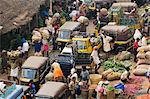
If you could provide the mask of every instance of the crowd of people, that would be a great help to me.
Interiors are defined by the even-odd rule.
[[[8,73],[9,68],[10,70],[10,76],[8,77],[13,77],[13,80],[16,80],[20,73],[19,72],[23,62],[28,58],[29,54],[29,50],[31,49],[31,45],[35,46],[34,47],[34,50],[35,56],[44,56],[49,57],[49,53],[50,45],[49,43],[51,43],[53,47],[52,50],[57,50],[58,48],[56,41],[57,35],[57,33],[56,33],[59,28],[64,22],[61,21],[61,15],[55,15],[51,18],[46,16],[45,19],[45,25],[48,27],[52,27],[54,31],[48,31],[51,36],[48,40],[43,38],[37,41],[28,42],[30,41],[28,41],[23,37],[21,41],[22,45],[17,47],[19,48],[16,50],[20,52],[20,54],[17,58],[9,59],[8,54],[7,56],[7,51],[3,50],[0,55],[1,55],[2,74],[4,73]],[[89,87],[90,83],[89,82],[89,72],[86,67],[87,66],[82,66],[82,70],[80,74],[78,74],[77,70],[74,68],[72,68],[70,74],[67,78],[65,77],[64,76],[59,63],[55,60],[56,61],[52,62],[51,69],[49,75],[47,80],[55,81],[60,82],[67,82],[69,88],[70,94],[70,98],[72,99],[76,99],[76,97],[82,97],[82,99],[88,99]],[[70,12],[70,13],[74,10],[79,10],[79,13],[76,13],[75,16],[71,16],[73,21],[77,21],[77,18],[82,15],[82,16],[86,16],[90,13],[86,10],[86,5],[82,3],[83,2],[77,0],[77,2],[75,1],[71,4],[73,5],[68,6],[68,12]],[[134,37],[134,42],[133,46],[134,52],[135,57],[134,60],[136,63],[136,59],[137,51],[138,47],[147,45],[146,38],[147,40],[147,34],[142,33],[138,30],[135,30]],[[103,50],[106,54],[107,58],[109,57],[109,53],[113,50],[114,50],[113,46],[114,42],[114,38],[108,35],[99,34],[102,38],[103,44]],[[94,66],[95,73],[98,73],[98,71],[101,65],[101,63],[99,55],[99,50],[98,46],[92,46],[93,50],[90,56],[91,60],[95,67]],[[97,24],[99,24],[100,20],[102,23],[102,19],[107,25],[108,23],[108,17],[109,16],[105,15],[104,20],[99,13],[97,16]],[[34,94],[35,92],[35,86],[32,82],[34,81],[31,81],[29,85],[32,90],[33,88]],[[90,40],[92,44],[93,43],[95,42],[95,36],[91,36]],[[34,29],[34,30],[38,35],[39,30],[38,28]],[[123,78],[130,78],[128,77],[122,77],[122,81],[126,80],[124,81],[128,80]],[[146,12],[143,16],[143,17],[147,17],[147,9]],[[81,28],[84,30],[80,32],[85,32],[87,28]],[[100,27],[103,27],[101,26],[97,28],[99,32]],[[130,72],[126,71],[125,75]],[[97,96],[93,95],[93,99]],[[95,15],[92,16],[96,16],[96,12]],[[11,59],[11,64],[10,62]]]

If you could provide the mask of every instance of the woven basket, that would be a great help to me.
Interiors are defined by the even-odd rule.
[[[90,78],[91,84],[98,84],[101,79],[102,79],[102,75],[96,74],[90,74]]]

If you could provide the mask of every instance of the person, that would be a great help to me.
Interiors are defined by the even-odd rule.
[[[111,52],[111,47],[110,42],[113,38],[109,36],[106,35],[106,36],[102,34],[101,34],[103,42],[103,49],[106,54],[107,58],[108,58],[110,50]]]
[[[144,19],[144,23],[147,23],[148,19],[149,14],[150,15],[147,8],[146,10],[145,8],[145,12],[142,16]]]
[[[83,22],[81,25],[80,32],[86,32],[86,26]]]
[[[42,42],[43,54],[44,57],[46,53],[47,58],[49,55],[49,47],[47,39],[44,39],[43,37]]]
[[[81,80],[89,80],[89,72],[86,68],[86,66],[82,66],[81,76]]]
[[[53,50],[56,50],[57,49],[57,45],[56,40],[57,36],[55,32],[52,37],[52,40]]]
[[[69,84],[70,97],[70,99],[76,99],[75,93],[76,87],[76,77],[73,77],[71,80],[71,82]]]
[[[40,41],[36,41],[34,42],[35,44],[34,43],[35,53],[40,53],[41,52],[41,48],[42,44],[41,39]]]
[[[91,52],[91,56],[93,60],[94,64],[96,64],[95,69],[95,73],[96,73],[100,66],[100,62],[101,63],[99,58],[98,51],[98,47],[96,45],[93,49],[92,54]]]
[[[130,78],[129,79],[130,74],[129,70],[131,69],[129,68],[127,68],[126,71],[123,72],[121,76],[121,81],[124,83],[129,82]]]
[[[2,57],[1,61],[2,69],[2,74],[6,72],[5,71],[7,72],[8,61],[7,57],[7,53],[4,49],[2,52],[2,56],[1,59]]]
[[[26,59],[28,57],[29,45],[28,41],[24,38],[22,38],[22,44],[23,42],[22,47],[22,51],[23,55],[25,58]]]
[[[19,72],[19,68],[18,64],[20,63],[17,63],[16,59],[12,59],[11,67],[10,76],[9,78],[12,78],[13,80],[18,82],[18,77],[17,79]]]
[[[136,62],[137,48],[138,50],[139,44],[138,43],[140,39],[138,37],[134,42],[133,46],[134,52],[134,61]]]
[[[81,93],[82,99],[88,99],[89,86],[88,81],[87,79],[83,79],[83,81],[81,81],[82,83],[81,87],[80,85],[81,91]]]
[[[36,87],[34,83],[33,84],[33,80],[30,80],[29,85],[29,92],[31,97],[34,97],[36,93]]]
[[[47,27],[50,26],[52,26],[51,22],[52,20],[52,18],[50,17],[45,17],[45,23]]]
[[[141,39],[142,35],[140,31],[137,29],[136,29],[134,34],[133,37],[135,41],[137,38]]]
[[[143,36],[141,42],[141,46],[147,46],[147,43],[146,34],[143,34]]]
[[[64,82],[64,76],[62,71],[60,67],[60,65],[57,61],[56,59],[55,62],[52,64],[53,70],[54,68],[53,73],[54,77],[54,81],[57,81]]]
[[[148,79],[150,83],[150,67],[146,73],[146,76]],[[150,89],[150,84],[147,91],[148,94]]]
[[[78,76],[76,72],[76,70],[77,69],[73,68],[72,67],[71,72],[68,78],[71,79],[74,77],[76,78],[76,82],[78,82]]]

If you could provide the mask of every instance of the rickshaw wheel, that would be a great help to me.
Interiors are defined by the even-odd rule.
[[[126,50],[125,49],[123,46],[118,46],[116,50],[116,53],[118,53]]]

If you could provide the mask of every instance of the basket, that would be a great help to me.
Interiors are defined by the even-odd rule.
[[[96,74],[90,74],[90,78],[91,84],[98,84],[101,79],[102,79],[102,75]]]

